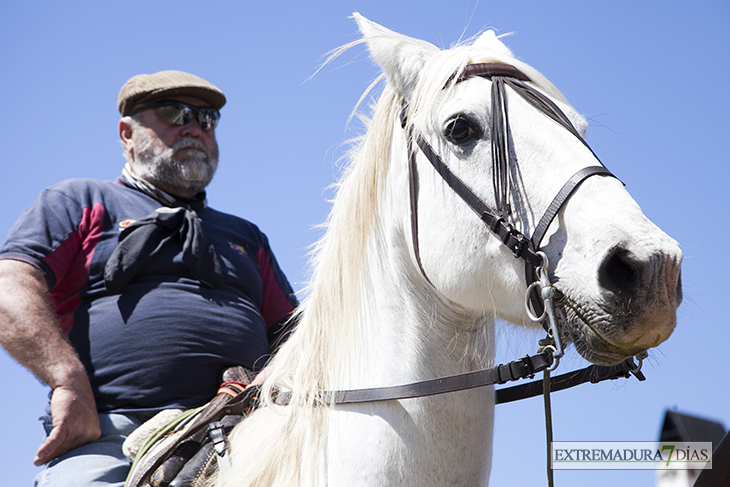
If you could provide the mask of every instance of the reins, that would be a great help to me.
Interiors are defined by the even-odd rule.
[[[546,350],[531,356],[527,355],[509,363],[482,370],[388,387],[332,391],[323,391],[318,394],[318,400],[323,404],[354,404],[418,398],[465,390],[492,385],[499,385],[522,379],[533,379],[536,373],[547,370],[551,362],[551,354]],[[592,365],[585,368],[550,378],[550,390],[555,391],[567,389],[587,382],[596,383],[603,381],[629,377],[633,374],[641,381],[646,379],[632,357],[614,366],[606,366]],[[501,404],[537,396],[543,393],[541,379],[516,386],[495,389],[495,404]],[[291,394],[288,390],[276,393],[275,404],[280,405],[290,405]]]

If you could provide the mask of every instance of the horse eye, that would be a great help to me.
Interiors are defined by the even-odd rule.
[[[468,121],[462,118],[455,118],[446,125],[444,136],[456,144],[462,145],[472,140],[478,133]]]

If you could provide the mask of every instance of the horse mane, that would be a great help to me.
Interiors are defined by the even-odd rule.
[[[365,303],[361,302],[367,263],[367,248],[387,174],[395,120],[401,110],[402,96],[387,82],[381,95],[372,108],[372,116],[360,116],[366,127],[366,134],[358,140],[347,156],[349,160],[341,179],[336,185],[337,190],[327,222],[325,235],[314,245],[311,262],[313,272],[307,295],[299,309],[297,330],[278,354],[274,362],[275,373],[270,383],[294,391],[313,391],[329,389],[338,383],[352,357],[342,351],[362,337],[358,328]],[[475,38],[443,52],[433,46],[433,53],[425,65],[409,106],[409,116],[416,126],[436,126],[434,106],[450,94],[455,82],[447,83],[454,73],[460,74],[467,64],[489,62],[511,64],[524,72],[547,94],[560,101],[564,101],[562,94],[538,71],[517,59],[491,30]],[[357,41],[337,50],[328,62],[345,50],[364,41]],[[416,42],[422,46],[424,42],[394,33],[407,42]]]
[[[387,174],[390,146],[393,136],[393,119],[397,114],[396,94],[386,87],[374,110],[374,117],[368,121],[368,132],[350,152],[350,161],[339,184],[326,225],[327,231],[315,245],[311,261],[313,272],[307,295],[297,312],[297,329],[276,356],[272,364],[275,371],[270,382],[295,392],[325,390],[337,383],[351,357],[344,351],[350,348],[342,344],[357,343],[360,333],[356,325],[360,322],[362,307],[361,299],[363,287],[367,285],[362,278],[366,274],[368,241],[376,218],[378,205]]]
[[[305,298],[297,312],[298,327],[269,364],[271,374],[264,384],[261,396],[265,408],[247,419],[234,433],[232,442],[238,450],[235,456],[246,462],[234,485],[317,485],[327,436],[328,409],[318,392],[337,389],[353,371],[352,344],[361,342],[367,334],[365,317],[368,303],[364,301],[369,283],[368,248],[378,217],[378,210],[386,182],[396,120],[401,109],[403,96],[387,81],[378,99],[371,107],[371,116],[361,116],[367,132],[357,140],[347,156],[349,161],[338,184],[323,237],[315,244],[311,259],[312,275]],[[435,126],[434,106],[451,93],[455,82],[447,83],[454,73],[460,73],[468,63],[491,62],[512,64],[529,76],[543,90],[552,97],[564,100],[556,88],[533,68],[516,59],[493,32],[489,32],[443,52],[433,45],[409,104],[409,119],[415,126]],[[275,405],[276,390],[291,391],[290,406]],[[334,51],[328,62],[355,45],[372,40],[368,39],[354,42]],[[422,48],[427,43],[392,32],[404,42],[418,43]],[[301,467],[311,465],[311,472]],[[374,82],[361,99],[366,97]]]

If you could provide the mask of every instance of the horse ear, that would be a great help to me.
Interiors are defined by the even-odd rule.
[[[508,58],[512,58],[513,55],[509,48],[506,47],[499,38],[501,38],[492,30],[487,30],[480,35],[473,43],[473,48],[478,51],[494,52],[496,57]]]
[[[372,57],[381,68],[388,80],[404,98],[409,99],[419,77],[421,71],[427,59],[440,49],[427,42],[402,35],[385,28],[365,18],[358,13],[353,13],[353,17],[356,21]]]

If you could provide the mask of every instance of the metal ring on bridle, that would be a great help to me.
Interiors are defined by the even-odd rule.
[[[553,301],[555,293],[549,279],[548,272],[549,261],[547,256],[543,251],[538,251],[537,254],[542,260],[542,264],[536,268],[536,274],[540,281],[532,284],[528,288],[528,296],[534,285],[540,286],[540,296],[544,303],[544,310],[543,315],[548,321],[548,330],[549,336],[554,340],[554,351],[553,356],[554,362],[548,370],[552,371],[556,369],[560,359],[564,354],[563,348],[559,333],[559,329],[557,319],[555,315],[554,305]],[[526,305],[528,309],[528,315],[534,318],[534,314],[529,309],[529,297],[526,298]]]
[[[550,372],[555,371],[559,365],[560,358],[562,357],[562,353],[560,356],[556,356],[558,351],[553,345],[546,345],[541,351],[548,351],[550,354],[553,360],[552,364],[545,369]]]
[[[629,370],[632,374],[636,374],[640,372],[641,369],[643,364],[643,360],[648,357],[648,353],[645,351],[643,352],[638,354],[634,357],[637,361],[638,362],[635,367]]]
[[[525,296],[525,306],[526,312],[530,320],[537,323],[543,322],[548,317],[547,312],[547,307],[543,305],[543,312],[538,318],[531,308],[531,295],[534,290],[538,290],[540,298],[544,303],[545,299],[543,290],[544,286],[549,284],[545,270],[549,264],[549,261],[546,254],[539,250],[536,254],[542,260],[541,264],[535,267],[535,273],[538,279],[538,280],[528,286]]]
[[[534,289],[537,289],[541,294],[542,286],[540,282],[533,282],[528,288],[525,295],[525,307],[528,318],[532,321],[536,323],[540,323],[547,318],[547,311],[544,307],[542,313],[538,318],[535,314],[531,308],[530,296]]]

